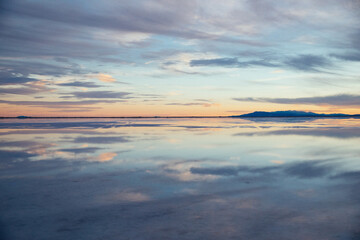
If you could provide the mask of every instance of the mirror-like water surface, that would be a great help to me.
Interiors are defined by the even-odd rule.
[[[360,119],[257,119],[251,120],[222,118],[224,119],[40,119],[12,120],[0,120],[0,236],[4,239],[89,239],[241,239],[317,239],[360,239]]]

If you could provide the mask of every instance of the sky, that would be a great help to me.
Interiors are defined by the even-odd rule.
[[[342,112],[351,114],[360,113],[360,0],[281,0],[277,1],[263,0],[183,0],[179,1],[163,0],[109,0],[105,1],[85,0],[42,1],[36,0],[2,0],[0,6],[0,116],[12,117],[21,115],[36,116],[216,116],[236,115],[256,111],[297,110],[324,113]]]

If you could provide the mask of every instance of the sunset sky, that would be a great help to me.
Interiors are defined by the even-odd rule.
[[[215,0],[110,0],[106,1],[84,0],[43,1],[33,0],[6,0],[0,2],[0,116],[181,116],[202,116],[233,115],[256,111],[299,110],[323,113],[360,113],[360,0],[225,0],[221,1]]]

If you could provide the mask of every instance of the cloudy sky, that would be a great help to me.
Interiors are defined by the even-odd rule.
[[[360,0],[282,0],[278,1],[262,0],[173,0],[111,0],[105,1],[85,0],[42,1],[36,0],[6,0],[0,2],[0,100],[1,116],[136,116],[233,115],[259,110],[269,111],[280,110],[301,110],[328,113],[333,112],[360,113]]]

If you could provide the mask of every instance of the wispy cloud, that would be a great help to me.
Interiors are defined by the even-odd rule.
[[[4,72],[0,72],[1,85],[13,85],[22,84],[34,81],[37,81],[38,79],[27,77],[29,75],[18,76],[18,74],[10,72],[8,72],[2,71]]]
[[[221,105],[217,103],[207,102],[189,102],[185,103],[167,103],[166,105],[183,106],[197,106],[208,107],[219,106]]]
[[[303,54],[295,57],[288,58],[288,59],[284,61],[284,64],[289,67],[293,68],[297,70],[315,72],[319,71],[319,67],[321,69],[330,67],[332,64],[330,60],[325,57],[321,56],[311,55],[313,54],[306,54],[308,55]]]
[[[0,89],[0,93],[3,94],[7,94],[26,95],[30,95],[40,93],[50,92],[54,91],[54,89],[47,86],[48,81],[32,81],[21,84],[14,84],[17,85],[22,85],[22,87],[18,87],[10,86],[12,87],[8,86],[13,84],[6,84],[5,86],[1,86]]]
[[[282,104],[299,104],[318,105],[322,105],[345,106],[360,106],[360,95],[346,94],[340,94],[338,95],[324,96],[318,97],[314,97],[292,98],[251,98],[253,97],[245,98],[234,98],[232,99],[238,101],[253,102],[266,102]]]
[[[92,76],[103,82],[112,83],[110,82],[114,82],[117,80],[111,76],[112,75],[101,73],[97,74]]]
[[[341,60],[350,61],[359,62],[360,60],[360,48],[358,52],[348,52],[340,54],[330,54],[330,56],[334,57]]]
[[[280,130],[261,132],[254,132],[240,133],[233,135],[236,136],[262,136],[283,135],[291,135],[308,136],[323,137],[343,139],[354,138],[360,138],[360,128],[345,128],[347,129],[339,128],[329,128],[326,127],[322,128],[310,128],[300,129],[302,128],[290,129]]]
[[[122,100],[93,100],[73,101],[16,101],[4,100],[0,100],[0,103],[8,104],[13,105],[21,105],[38,107],[59,108],[76,108],[89,105],[93,105],[103,103],[114,103],[124,101]]]
[[[20,87],[18,88],[0,88],[0,94],[11,94],[24,95],[35,94],[40,92],[44,92],[44,90],[42,89],[30,88]]]
[[[75,75],[88,73],[93,71],[83,69],[80,65],[72,63],[62,62],[61,64],[57,63],[51,61],[43,62],[39,59],[35,60],[31,59],[28,60],[24,59],[19,59],[13,58],[15,59],[0,59],[0,64],[1,66],[0,70],[2,78],[11,77],[9,78],[19,77],[18,81],[24,81],[23,77],[27,78],[31,75],[35,75],[52,76],[57,77],[69,75]],[[27,82],[32,81],[30,76],[30,80],[26,79]]]
[[[127,138],[122,136],[109,136],[107,137],[79,137],[75,139],[74,140],[75,143],[86,143],[99,144],[103,144],[120,143],[128,142],[131,141]]]
[[[306,162],[302,162],[294,163],[289,165],[284,168],[284,172],[289,175],[297,177],[306,179],[323,177],[328,175],[333,171],[334,167],[334,166],[327,163],[327,161],[310,161]]]
[[[97,84],[96,84],[92,82],[82,81],[73,81],[75,82],[71,82],[56,84],[59,86],[70,87],[74,87],[91,88],[97,88],[102,86]]]
[[[238,58],[217,58],[215,59],[206,59],[192,60],[191,59],[190,66],[194,67],[197,66],[216,66],[231,67],[244,68],[253,66],[272,67],[277,67],[280,65],[273,63],[272,63],[268,60],[261,60],[243,61],[239,61]]]
[[[311,72],[319,72],[323,69],[328,68],[333,66],[332,62],[328,58],[321,56],[302,54],[297,56],[291,57],[287,57],[277,58],[273,57],[268,59],[246,60],[242,61],[235,57],[231,58],[224,58],[204,59],[190,60],[190,67],[207,66],[227,67],[238,68],[244,68],[257,66],[258,67],[278,67],[289,68],[302,71]]]
[[[131,97],[127,96],[132,93],[127,92],[123,92],[107,91],[87,91],[85,92],[75,92],[71,93],[74,97],[79,98],[91,98],[96,99],[109,98],[122,99],[126,99]]]
[[[101,148],[95,147],[83,147],[81,148],[69,148],[59,149],[59,151],[66,152],[70,152],[76,154],[91,153],[98,152],[96,151],[101,150]]]
[[[277,166],[261,167],[238,166],[220,167],[193,167],[189,169],[192,174],[221,176],[225,177],[238,176],[242,174],[266,174],[277,173],[282,172],[290,176],[300,178],[308,179],[325,177],[332,173],[334,169],[334,165],[329,163],[329,161],[323,160],[320,161],[313,160],[309,161],[301,161],[289,164],[278,164]]]

